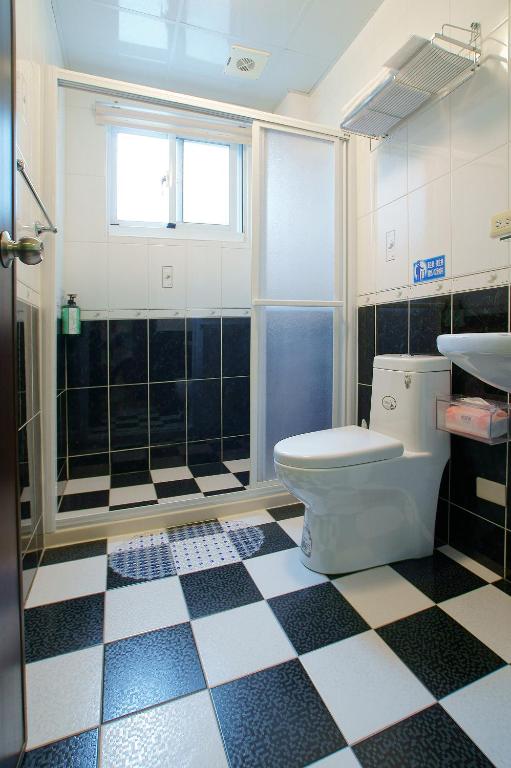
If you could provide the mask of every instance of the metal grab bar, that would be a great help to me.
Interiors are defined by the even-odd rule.
[[[34,198],[42,212],[47,222],[48,226],[46,226],[37,221],[35,223],[35,231],[38,236],[45,232],[51,232],[56,234],[58,230],[53,223],[42,201],[25,169],[25,162],[19,158],[17,161],[17,169],[23,177],[29,188]]]

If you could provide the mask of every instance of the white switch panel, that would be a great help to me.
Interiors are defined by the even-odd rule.
[[[173,288],[173,266],[162,266],[162,288]]]
[[[491,225],[490,236],[494,238],[511,234],[511,209],[492,216]]]
[[[506,504],[506,488],[505,484],[500,483],[483,478],[477,476],[476,481],[476,496],[482,499],[504,507]]]

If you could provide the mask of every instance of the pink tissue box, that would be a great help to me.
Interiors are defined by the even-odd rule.
[[[508,415],[506,411],[497,408],[489,410],[487,401],[477,398],[468,398],[448,407],[445,412],[445,428],[475,436],[488,438],[503,436],[507,431]]]

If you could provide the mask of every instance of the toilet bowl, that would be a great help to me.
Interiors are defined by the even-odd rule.
[[[302,562],[312,570],[328,574],[345,573],[410,558],[427,556],[433,552],[436,511],[441,478],[450,453],[449,435],[436,429],[436,396],[450,394],[450,364],[444,357],[435,356],[382,355],[374,358],[370,421],[370,429],[348,426],[293,436],[277,443],[274,450],[274,461],[277,477],[305,506],[301,553]]]

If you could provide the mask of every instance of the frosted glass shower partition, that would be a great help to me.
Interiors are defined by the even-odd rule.
[[[273,449],[276,442],[290,435],[327,428],[342,423],[344,321],[342,250],[342,144],[340,139],[306,131],[255,123],[253,127],[253,271],[252,290],[254,317],[252,345],[252,482],[274,479]]]

